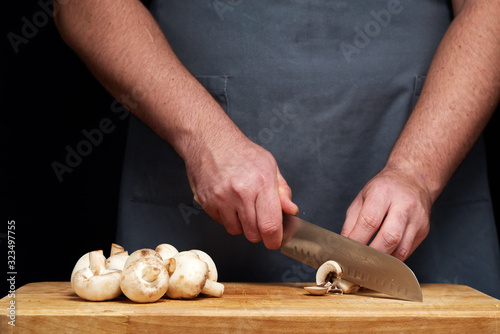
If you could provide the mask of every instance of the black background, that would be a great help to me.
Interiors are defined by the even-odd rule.
[[[95,249],[103,249],[106,255],[114,239],[119,185],[128,120],[120,120],[110,107],[114,99],[99,85],[76,55],[61,40],[51,18],[45,23],[38,21],[40,26],[26,44],[20,44],[16,53],[8,38],[10,32],[21,36],[25,18],[33,24],[35,15],[40,21],[43,10],[37,1],[3,1],[2,12],[2,73],[1,77],[2,119],[2,205],[2,222],[0,226],[1,264],[4,273],[0,277],[0,297],[8,294],[7,239],[8,221],[15,220],[15,255],[16,287],[35,281],[68,281],[73,267],[80,255]],[[64,173],[62,183],[58,179],[51,165],[55,161],[64,163],[68,145],[74,149],[85,138],[82,131],[96,129],[104,118],[110,119],[114,127],[112,132],[104,135],[102,143],[94,146],[91,153],[70,173]],[[497,217],[500,217],[500,179],[497,173],[500,165],[496,144],[500,136],[498,115],[494,115],[485,133],[487,142],[491,187]]]

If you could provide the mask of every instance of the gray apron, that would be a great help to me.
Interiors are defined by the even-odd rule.
[[[300,209],[300,217],[336,232],[340,232],[349,205],[368,180],[381,170],[417,99],[433,54],[451,19],[448,1],[423,0],[345,1],[308,0],[282,1],[172,1],[153,1],[151,10],[180,60],[220,103],[231,118],[250,139],[269,150],[275,157],[282,173],[293,191],[293,199]],[[132,250],[169,242],[181,250],[196,248],[207,251],[218,265],[221,281],[314,281],[315,270],[264,247],[262,243],[252,244],[242,236],[231,236],[194,203],[183,162],[172,149],[136,118],[131,118],[123,176],[117,242]],[[407,262],[421,282],[433,282],[465,284],[500,298],[499,250],[487,181],[483,142],[479,140],[434,206],[429,236]]]

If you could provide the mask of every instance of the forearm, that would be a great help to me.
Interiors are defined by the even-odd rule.
[[[195,199],[212,218],[221,223],[231,235],[244,233],[248,240],[255,242],[262,240],[267,248],[275,249],[280,246],[282,237],[282,211],[295,215],[298,209],[291,199],[291,191],[279,171],[274,157],[267,151],[249,140],[230,119],[219,105],[179,61],[152,16],[137,0],[84,0],[69,2],[56,8],[56,23],[64,39],[79,55],[102,84],[116,97],[134,97],[130,109],[176,150],[185,162],[188,177]],[[126,99],[120,100],[127,106]]]
[[[389,157],[387,168],[401,170],[413,177],[429,192],[431,202],[437,198],[456,169],[472,147],[487,123],[499,101],[500,65],[500,22],[498,18],[500,14],[500,4],[493,1],[456,1],[463,3],[439,46],[426,77],[426,81],[418,102]]]
[[[73,1],[57,6],[55,18],[56,24],[67,44],[72,47],[106,89],[153,129],[158,134],[175,148],[184,159],[201,148],[209,139],[215,142],[222,132],[232,135],[241,136],[238,130],[211,96],[184,67],[173,52],[160,29],[146,8],[138,0],[101,1],[88,0],[84,1]]]

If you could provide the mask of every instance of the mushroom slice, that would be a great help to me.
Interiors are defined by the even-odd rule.
[[[316,276],[316,282],[318,286],[332,285],[329,291],[334,292],[338,292],[338,289],[341,289],[343,293],[349,294],[350,293],[355,293],[359,290],[360,286],[342,279],[342,269],[340,265],[335,261],[330,260],[322,264],[318,270]]]
[[[72,286],[76,294],[83,299],[94,301],[101,301],[113,299],[117,297],[122,293],[120,288],[121,272],[120,270],[107,270],[105,266],[105,258],[101,249],[99,250],[88,253],[89,262],[89,266],[76,272],[72,279]]]
[[[307,287],[304,287],[304,289],[313,295],[325,295],[330,289],[330,287],[326,286],[311,286]]]

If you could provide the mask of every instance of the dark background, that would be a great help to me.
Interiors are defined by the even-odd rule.
[[[44,12],[38,1],[3,1],[2,12],[2,73],[1,78],[2,132],[2,221],[0,228],[0,258],[4,274],[0,280],[0,298],[8,294],[7,280],[7,233],[8,221],[15,220],[15,255],[16,287],[35,281],[68,281],[73,267],[79,257],[90,250],[103,249],[106,256],[114,237],[119,185],[128,120],[122,120],[110,109],[114,100],[97,82],[78,58],[62,41],[50,17],[44,24]],[[93,146],[92,151],[71,173],[64,173],[62,183],[58,179],[51,165],[55,161],[65,164],[68,145],[75,150],[79,142],[86,139],[82,132],[98,128],[101,121],[106,118],[111,120],[114,130],[104,135],[101,143]],[[500,217],[500,179],[497,173],[500,163],[495,145],[499,138],[500,116],[495,115],[485,133],[487,141],[491,186],[497,217]],[[24,22],[36,22],[40,25],[30,32],[32,37],[15,52],[8,37],[12,33],[22,37]]]

